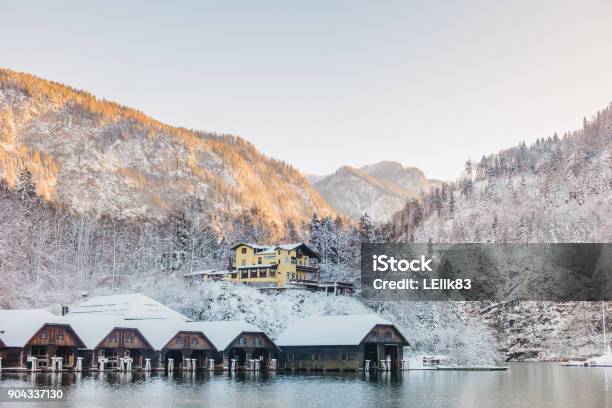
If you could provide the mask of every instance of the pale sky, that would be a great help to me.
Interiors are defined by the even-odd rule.
[[[582,120],[612,102],[612,1],[365,1],[225,1],[214,2],[8,1],[0,2],[0,66],[30,73],[91,91],[96,95],[130,106],[172,125],[240,135],[268,155],[288,162],[307,173],[326,174],[345,164],[358,166],[389,159],[423,169],[429,178],[457,178],[465,160],[528,141],[580,127]]]

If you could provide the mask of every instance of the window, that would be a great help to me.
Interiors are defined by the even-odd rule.
[[[239,344],[241,345],[245,345],[246,343],[246,338],[244,337],[240,337],[239,340]]]
[[[247,252],[247,248],[242,247],[244,248],[241,249],[241,253],[244,254],[248,253]]]
[[[133,342],[133,338],[132,335],[127,335],[126,338],[126,343],[131,343]]]
[[[291,257],[291,264],[296,264],[297,262],[296,258],[295,257]]]
[[[342,356],[342,360],[344,361],[348,361],[349,359],[349,355],[347,353],[343,353]]]
[[[176,337],[175,342],[175,343],[180,345],[181,343],[182,345],[182,339],[179,335],[179,337]]]
[[[312,361],[318,361],[319,359],[319,354],[312,354]]]
[[[262,338],[256,337],[255,340],[255,344],[256,346],[260,346],[262,344],[261,339]]]
[[[256,269],[252,269],[251,271],[250,269],[250,278],[257,278],[257,271]]]
[[[279,255],[281,254],[281,250],[279,249],[277,252],[278,256]]]
[[[275,277],[276,275],[276,271],[274,269],[270,269],[270,277]]]
[[[198,345],[198,341],[197,336],[196,338],[195,336],[191,338],[191,344],[195,346]]]
[[[245,266],[246,265],[246,261],[247,260],[243,259],[241,261],[241,266]]]
[[[263,262],[261,257],[258,257],[258,264],[261,265],[262,263]]]
[[[233,279],[237,279],[238,275],[237,273],[231,273],[231,278]]]
[[[248,277],[248,272],[249,271],[245,270],[241,272],[241,279],[247,279]]]
[[[46,358],[47,356],[46,347],[44,346],[32,346],[31,349],[31,355],[37,357],[42,358]]]
[[[385,338],[391,338],[392,336],[392,335],[391,331],[385,331]]]
[[[378,337],[378,332],[374,331],[372,333],[372,337]]]
[[[43,339],[48,339],[48,332],[46,331],[42,331],[40,334],[40,338]]]
[[[267,269],[262,269],[260,272],[260,277],[263,278],[267,277]]]
[[[64,334],[62,333],[58,333],[56,336],[56,340],[61,341],[65,340],[64,339]]]
[[[288,354],[287,356],[287,360],[290,361],[294,361],[295,357],[295,355],[293,354]]]

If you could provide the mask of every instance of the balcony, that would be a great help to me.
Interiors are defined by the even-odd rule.
[[[296,265],[296,271],[299,272],[315,273],[319,273],[320,269],[318,266],[312,266],[300,265]]]

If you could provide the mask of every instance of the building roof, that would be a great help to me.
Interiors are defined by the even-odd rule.
[[[105,316],[113,316],[125,320],[162,319],[168,319],[189,320],[185,316],[162,304],[146,296],[139,293],[133,294],[119,294],[104,296],[97,296],[90,298],[71,310],[70,315]]]
[[[203,332],[212,343],[218,351],[225,350],[241,333],[246,332],[260,333],[265,334],[261,329],[253,325],[243,321],[213,321],[209,322],[187,322],[182,326],[184,331],[190,331]]]
[[[240,246],[245,245],[252,248],[257,249],[261,249],[265,250],[271,247],[269,246],[264,246],[250,243],[246,242],[239,242],[230,249],[235,249],[239,247]]]
[[[298,243],[280,244],[265,246],[248,243],[244,242],[240,242],[232,247],[231,249],[235,249],[240,246],[245,245],[255,249],[259,249],[263,251],[257,253],[257,255],[262,255],[271,254],[275,253],[277,249],[281,249],[291,251],[297,248],[300,248],[310,256],[319,259],[319,255],[311,249],[304,243]]]
[[[290,346],[320,346],[343,345],[359,345],[370,331],[377,325],[391,325],[393,324],[376,314],[363,314],[359,315],[319,316],[309,317],[298,321],[290,326],[283,332],[279,336],[276,342],[279,347]]]
[[[68,314],[65,318],[73,329],[79,336],[82,340],[86,349],[91,350],[95,349],[111,332],[115,327],[126,327],[124,320],[113,316],[96,315],[95,317],[84,314]]]
[[[19,309],[17,310],[0,310],[0,339],[6,347],[22,347],[46,324],[68,324],[63,317],[55,315],[43,309]]]
[[[292,243],[290,244],[284,244],[278,245],[274,247],[275,249],[279,248],[281,249],[290,251],[299,247],[306,244],[302,243]]]
[[[198,327],[193,326],[189,323],[178,319],[167,319],[163,320],[157,319],[126,320],[111,316],[97,316],[94,318],[84,315],[68,315],[67,320],[84,342],[87,349],[93,350],[116,328],[125,328],[137,330],[151,347],[156,350],[162,350],[173,337],[178,333],[182,331],[199,331]],[[208,333],[203,333],[204,336],[208,338]]]
[[[180,320],[168,320],[161,322],[158,320],[139,320],[130,322],[138,329],[143,336],[151,345],[156,350],[162,350],[175,335],[181,331],[188,331],[184,328],[187,323]]]

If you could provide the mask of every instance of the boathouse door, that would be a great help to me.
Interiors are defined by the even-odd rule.
[[[393,344],[386,344],[384,347],[384,357],[385,359],[390,358],[391,362],[391,368],[398,368],[398,346]]]
[[[375,343],[365,343],[364,346],[364,356],[363,367],[365,367],[365,361],[368,360],[370,361],[370,368],[378,367],[379,363],[378,359],[378,355],[377,344]]]

